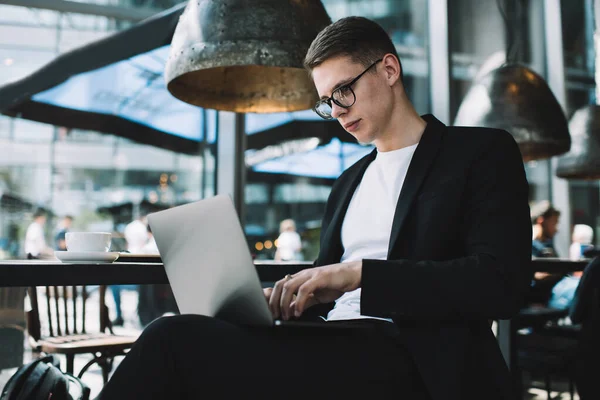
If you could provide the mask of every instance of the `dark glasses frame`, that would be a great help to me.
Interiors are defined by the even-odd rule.
[[[353,85],[368,71],[372,68],[378,63],[384,59],[378,59],[361,73],[348,83],[339,87],[333,91],[331,97],[320,99],[312,109],[321,117],[328,120],[334,117],[330,114],[326,114],[319,111],[319,107],[326,103],[333,110],[332,102],[338,106],[347,109],[354,105],[356,101],[356,95],[352,88]],[[338,101],[335,98],[336,93],[339,93],[343,90],[349,90],[353,97],[351,104],[347,105],[342,104]]]

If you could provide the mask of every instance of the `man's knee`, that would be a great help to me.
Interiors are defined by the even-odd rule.
[[[142,334],[143,337],[166,337],[183,336],[200,330],[205,331],[210,331],[217,321],[213,318],[201,315],[186,314],[184,315],[165,316],[157,319],[150,323],[144,330]]]

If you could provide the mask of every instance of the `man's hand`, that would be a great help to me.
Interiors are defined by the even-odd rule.
[[[340,297],[343,293],[352,291],[360,287],[362,272],[362,261],[342,263],[307,269],[301,271],[294,275],[288,275],[283,279],[276,282],[273,288],[267,288],[263,290],[273,316],[276,320],[280,316],[287,321],[291,316],[299,317],[306,309],[316,304],[332,302]]]

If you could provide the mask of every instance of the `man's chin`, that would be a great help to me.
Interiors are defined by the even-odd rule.
[[[373,144],[373,138],[370,137],[365,135],[353,135],[353,136],[357,141],[359,145],[361,145],[365,146]]]

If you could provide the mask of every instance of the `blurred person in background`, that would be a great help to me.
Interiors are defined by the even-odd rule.
[[[57,232],[54,238],[55,244],[55,249],[61,251],[67,251],[66,240],[66,233],[71,229],[73,218],[71,215],[66,215],[62,220],[58,227]]]
[[[294,219],[286,219],[280,222],[280,234],[277,239],[277,249],[274,257],[276,261],[290,261],[295,260],[297,261],[302,260],[302,255],[301,251],[302,247],[301,237],[296,230],[296,225]]]
[[[148,237],[147,224],[145,216],[141,216],[131,222],[125,227],[124,234],[125,238],[127,242],[127,251],[134,254],[139,253],[141,249],[145,246],[148,241]]]
[[[15,258],[19,256],[20,245],[19,242],[19,226],[15,223],[11,223],[8,228],[8,243],[7,247],[9,256]]]
[[[52,249],[47,245],[44,230],[47,219],[47,210],[40,208],[34,212],[33,221],[28,227],[26,232],[24,250],[27,257],[29,259],[52,258],[54,253]]]
[[[560,212],[549,201],[545,200],[539,202],[531,207],[531,215],[533,236],[532,241],[532,257],[544,258],[551,257],[559,257],[554,245],[554,238],[558,231]],[[543,272],[535,272],[531,285],[531,292],[529,293],[527,301],[529,305],[535,305],[546,306],[551,298],[553,287],[565,276]]]
[[[149,225],[147,227],[147,241],[145,245],[140,249],[140,253],[143,254],[159,254],[159,251],[151,229]]]
[[[144,247],[148,244],[149,238],[147,221],[145,216],[140,216],[140,217],[132,221],[125,227],[124,234],[127,244],[127,252],[134,254],[140,254],[144,253]],[[115,305],[115,310],[116,314],[115,318],[111,323],[115,326],[122,326],[124,323],[122,312],[121,299],[121,290],[137,290],[139,285],[110,285],[110,289],[112,293]]]
[[[558,257],[554,244],[554,238],[558,231],[558,227],[560,215],[560,211],[555,208],[549,201],[544,200],[538,203],[531,208],[533,231],[532,252],[532,256],[537,257]]]
[[[554,308],[562,308],[560,309],[570,308],[574,298],[576,290],[584,271],[576,271],[566,276],[555,285],[552,290],[552,295],[548,305]],[[586,257],[584,253],[595,248],[592,244],[593,238],[593,227],[583,224],[578,224],[574,226],[572,237],[572,244],[569,252],[570,259],[576,261]]]
[[[585,257],[585,252],[586,252],[594,248],[592,244],[593,238],[593,229],[591,226],[583,224],[578,224],[574,226],[572,237],[572,243],[569,250],[569,258],[575,261]]]

